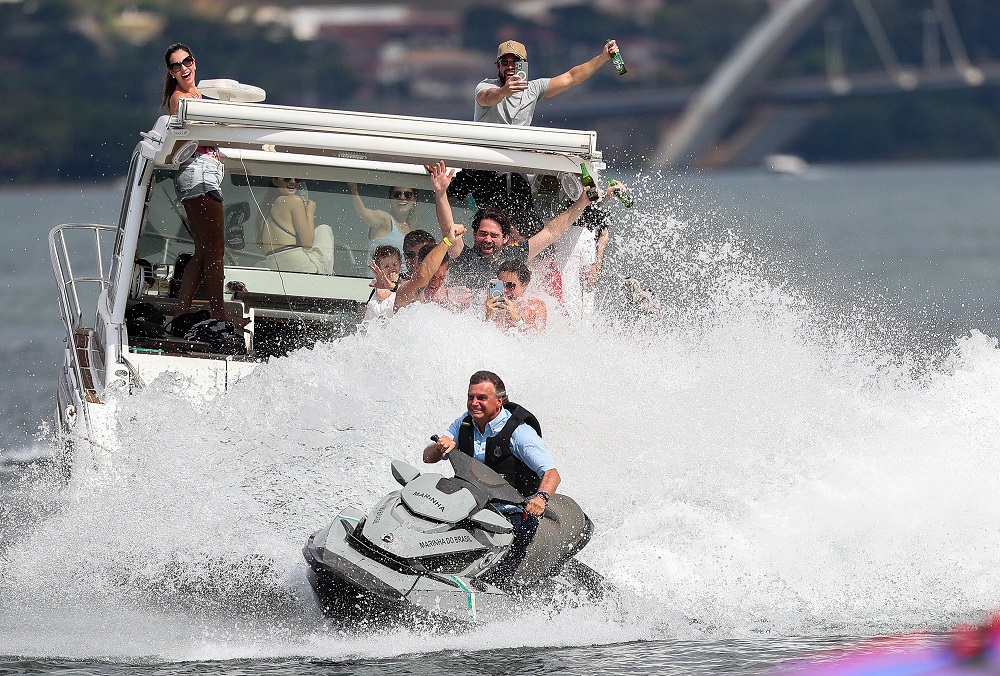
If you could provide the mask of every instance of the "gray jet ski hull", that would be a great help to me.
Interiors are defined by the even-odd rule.
[[[353,547],[348,540],[362,514],[354,510],[345,510],[331,525],[309,537],[303,551],[306,560],[310,567],[309,580],[326,615],[356,627],[379,627],[401,623],[463,624],[480,621],[510,607],[510,596],[498,588],[482,581],[451,575],[415,572],[378,554],[378,550],[361,551],[355,538]]]

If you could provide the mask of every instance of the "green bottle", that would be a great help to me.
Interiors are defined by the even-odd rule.
[[[616,198],[627,208],[631,208],[634,203],[633,199],[630,193],[623,188],[615,194]],[[610,177],[607,180],[609,186],[613,186],[619,183]]]
[[[612,55],[612,61],[616,70],[617,74],[620,76],[626,74],[628,71],[625,65],[623,58],[619,52]],[[611,38],[606,41],[611,43]]]
[[[581,163],[581,181],[586,191],[588,197],[591,202],[597,201],[599,197],[599,193],[596,184],[590,175],[584,163]]]

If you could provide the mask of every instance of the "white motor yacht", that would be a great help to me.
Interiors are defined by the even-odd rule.
[[[183,98],[176,115],[161,116],[133,150],[117,224],[63,224],[50,231],[49,246],[66,333],[64,356],[58,379],[56,422],[68,442],[84,440],[111,452],[116,447],[113,408],[123,397],[140,390],[168,371],[181,374],[208,396],[221,392],[269,358],[323,340],[333,340],[356,331],[371,291],[369,230],[356,212],[349,184],[355,184],[365,207],[390,212],[393,186],[415,187],[421,227],[440,237],[426,165],[442,160],[452,169],[496,171],[508,181],[532,186],[539,204],[555,202],[559,188],[585,165],[595,179],[604,167],[595,132],[527,127],[281,106],[259,103]],[[218,146],[226,171],[223,187],[226,236],[225,271],[227,311],[248,321],[244,349],[221,353],[205,342],[154,332],[130,330],[127,316],[135,304],[146,303],[167,319],[175,312],[183,259],[195,249],[172,180],[181,160],[197,146]],[[332,236],[329,266],[318,273],[287,270],[264,254],[259,235],[277,179],[291,176],[316,204],[315,225],[329,226]],[[453,198],[456,222],[469,224],[476,205],[472,195]],[[196,297],[194,309],[208,307],[202,293]]]

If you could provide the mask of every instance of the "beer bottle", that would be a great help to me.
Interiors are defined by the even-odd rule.
[[[612,55],[612,61],[616,70],[617,74],[620,76],[625,74],[628,72],[623,59],[620,52],[619,52]],[[606,41],[611,43],[611,38]]]
[[[581,163],[581,181],[587,193],[588,197],[591,202],[595,202],[599,197],[599,192],[593,179],[590,175],[585,164],[586,163]]]
[[[622,189],[615,193],[615,197],[627,208],[631,208],[634,203],[632,196],[624,187]],[[609,186],[613,186],[619,183],[610,177],[607,180]]]

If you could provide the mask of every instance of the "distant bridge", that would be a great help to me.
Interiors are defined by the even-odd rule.
[[[921,90],[929,91],[1000,85],[1000,65],[975,65],[970,62],[947,0],[928,0],[932,5],[920,13],[923,24],[923,64],[919,67],[900,64],[870,0],[772,0],[772,10],[751,30],[700,88],[657,88],[595,94],[582,87],[540,104],[535,117],[535,124],[596,128],[602,135],[602,146],[619,146],[624,151],[633,150],[637,128],[649,145],[639,150],[646,155],[645,164],[658,168],[719,165],[754,162],[796,136],[809,121],[812,105],[851,96],[874,96]],[[846,73],[837,25],[826,25],[826,75],[766,81],[766,77],[784,57],[790,47],[837,3],[852,2],[884,66],[878,72]],[[471,99],[460,104],[417,104],[411,100],[398,110],[386,105],[382,111],[467,120],[473,110]],[[722,136],[744,110],[748,121],[727,137]],[[941,36],[951,60],[949,64],[942,64]]]

